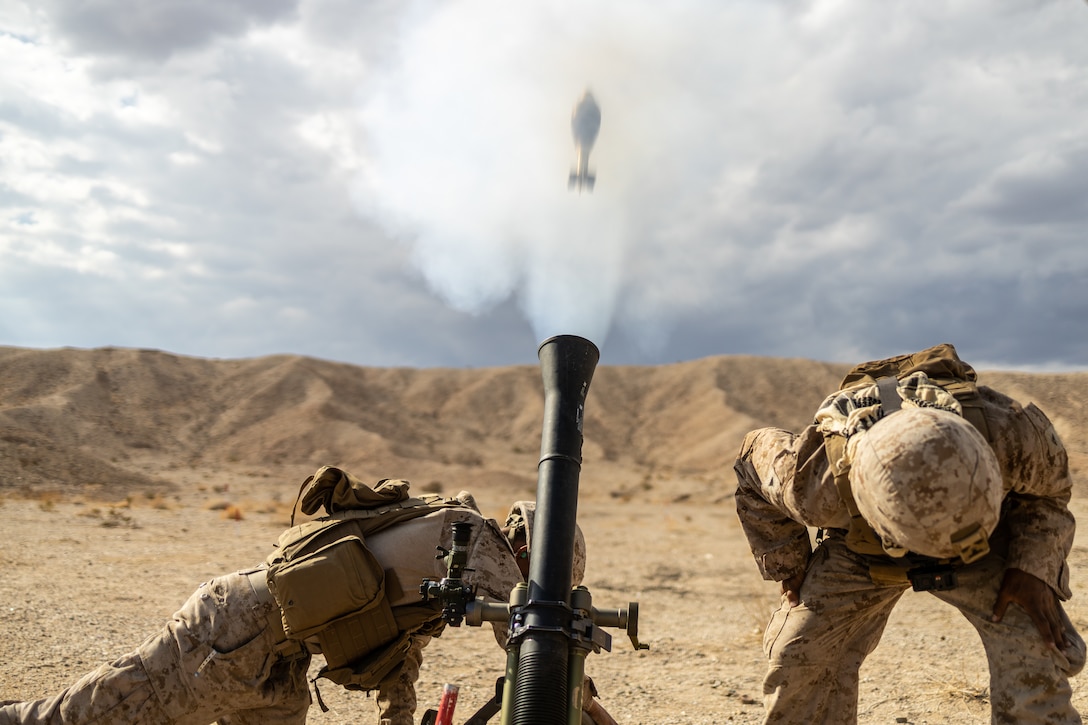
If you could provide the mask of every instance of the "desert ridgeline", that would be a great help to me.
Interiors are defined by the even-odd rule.
[[[387,477],[406,478],[422,490],[492,489],[530,494],[535,488],[543,409],[541,370],[533,365],[467,369],[371,368],[288,354],[244,359],[205,359],[137,349],[32,349],[0,347],[0,496],[27,497],[60,494],[109,499],[131,496],[170,496],[195,473],[207,481],[243,478],[277,487],[297,482],[320,465],[339,465],[368,480]],[[808,424],[817,405],[838,383],[851,364],[730,355],[657,366],[597,366],[586,402],[582,487],[620,499],[641,496],[668,500],[697,493],[725,498],[733,491],[732,460],[746,431],[766,424],[796,430]],[[1088,372],[1052,374],[979,370],[979,382],[1000,389],[1023,403],[1034,402],[1049,415],[1070,451],[1074,479],[1082,485],[1088,457]]]

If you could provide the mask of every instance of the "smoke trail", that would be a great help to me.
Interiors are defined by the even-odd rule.
[[[567,189],[567,178],[575,157],[570,125],[571,107],[592,80],[593,62],[585,56],[597,46],[561,7],[545,8],[469,1],[440,6],[421,20],[403,40],[402,62],[371,87],[361,116],[372,145],[367,154],[372,161],[355,191],[361,212],[380,221],[393,236],[411,242],[414,262],[430,287],[455,309],[475,313],[514,298],[540,340],[557,333],[580,334],[601,344],[609,331],[621,288],[625,236],[618,168],[613,173],[596,160],[609,152],[609,91],[594,90],[603,107],[602,132],[590,164],[600,173],[596,193],[580,195]]]

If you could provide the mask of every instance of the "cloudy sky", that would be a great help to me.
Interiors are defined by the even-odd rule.
[[[0,13],[0,345],[39,348],[121,346],[221,359],[291,352],[369,366],[486,366],[536,362],[537,343],[556,332],[584,335],[601,347],[603,364],[658,364],[727,353],[854,362],[951,342],[977,367],[1088,371],[1088,5],[1079,0],[632,0],[505,2],[494,0],[2,0]],[[572,105],[588,87],[602,108],[602,126],[589,163],[598,176],[594,193],[570,192]]]

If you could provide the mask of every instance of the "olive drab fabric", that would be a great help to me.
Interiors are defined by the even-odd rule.
[[[405,500],[408,496],[409,482],[397,479],[382,479],[373,488],[350,473],[331,466],[323,466],[303,482],[296,504],[305,514],[314,514],[322,507],[329,515],[345,510],[371,509]]]
[[[925,372],[930,379],[939,380],[946,379],[973,383],[977,383],[977,374],[973,367],[960,359],[953,345],[948,343],[942,343],[918,352],[900,355],[880,360],[858,364],[849,371],[839,385],[840,390],[865,382],[875,382],[881,378],[890,376],[900,378],[915,372]]]
[[[280,535],[275,551],[268,557],[267,586],[281,609],[283,629],[288,638],[299,640],[316,639],[328,664],[318,674],[350,689],[374,690],[404,657],[412,634],[441,617],[438,605],[417,604],[395,612],[387,594],[386,572],[366,543],[368,538],[396,524],[446,508],[465,506],[462,500],[432,495],[410,498],[408,481],[384,479],[373,487],[339,468],[324,466],[304,481],[298,497],[303,513],[312,514],[323,508],[329,515],[290,527]]]

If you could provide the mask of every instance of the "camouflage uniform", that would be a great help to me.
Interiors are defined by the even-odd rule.
[[[0,725],[30,724],[131,725],[206,725],[217,720],[223,725],[293,725],[305,722],[310,699],[306,681],[311,651],[285,638],[275,602],[259,583],[263,578],[263,566],[223,576],[202,584],[161,632],[109,665],[103,665],[54,697],[0,707]],[[449,508],[395,525],[368,538],[367,545],[403,590],[389,594],[392,606],[419,603],[418,585],[422,578],[440,578],[447,575],[442,561],[435,558],[435,545],[452,546],[451,522],[464,521],[474,524],[469,549],[470,570],[465,573],[466,582],[477,585],[479,596],[506,602],[513,587],[522,580],[511,546],[494,520],[482,518],[468,495],[459,497],[474,508]],[[429,635],[413,635],[411,647],[400,669],[382,684],[377,697],[381,725],[412,725],[416,706],[415,683]],[[496,639],[505,642],[505,625],[495,623]],[[431,634],[441,630],[440,621],[423,628]]]
[[[862,661],[876,647],[892,608],[909,584],[877,574],[900,563],[895,558],[854,553],[844,543],[851,516],[837,489],[820,430],[814,424],[798,435],[771,427],[748,433],[736,462],[738,514],[763,578],[781,582],[805,571],[800,591],[801,604],[791,608],[786,598],[767,626],[763,644],[770,663],[764,682],[766,722],[856,722],[859,670]],[[981,635],[989,663],[992,719],[995,723],[1080,723],[1081,719],[1071,705],[1068,678],[1083,668],[1086,646],[1063,613],[1068,645],[1062,653],[1047,648],[1033,622],[1019,606],[1010,606],[1000,624],[990,620],[1005,569],[1018,568],[1047,583],[1062,601],[1070,597],[1066,560],[1074,535],[1074,519],[1067,507],[1071,488],[1066,452],[1049,420],[1036,406],[1023,407],[995,390],[979,386],[1005,491],[1000,522],[990,541],[990,553],[976,562],[957,568],[958,587],[932,594],[958,608]],[[823,530],[813,553],[808,526]]]

